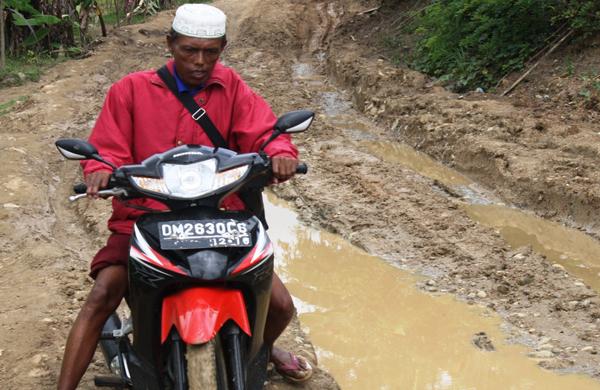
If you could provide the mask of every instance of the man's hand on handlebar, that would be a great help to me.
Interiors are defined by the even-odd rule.
[[[88,174],[85,178],[85,183],[87,186],[87,196],[94,198],[98,198],[98,191],[103,188],[107,186],[112,173],[107,171],[99,171]]]
[[[275,184],[283,182],[291,178],[295,175],[298,164],[299,163],[297,159],[287,156],[276,156],[271,158],[272,169],[273,173],[273,183]]]

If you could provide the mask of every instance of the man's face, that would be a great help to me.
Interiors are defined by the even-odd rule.
[[[204,83],[209,79],[214,67],[224,48],[225,43],[223,38],[214,38],[208,39],[183,36],[179,36],[174,40],[168,38],[167,43],[175,62],[175,66],[178,74],[184,83],[190,87],[194,88]]]

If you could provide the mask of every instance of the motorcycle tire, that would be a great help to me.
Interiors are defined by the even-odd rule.
[[[215,341],[212,340],[204,344],[198,345],[188,345],[186,352],[187,368],[188,386],[188,390],[218,390],[216,354],[216,348]]]

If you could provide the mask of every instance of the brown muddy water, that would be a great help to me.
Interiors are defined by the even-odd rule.
[[[387,142],[378,142],[368,143],[364,143],[368,150],[387,161],[398,163],[419,173],[422,175],[441,182],[449,186],[467,186],[473,182],[459,173],[439,163],[422,153],[417,151],[406,144]]]
[[[332,373],[343,389],[563,389],[600,389],[600,384],[587,377],[572,375],[562,375],[539,368],[534,360],[526,357],[527,348],[505,344],[500,318],[481,307],[467,305],[445,295],[432,295],[422,292],[415,287],[418,278],[356,248],[338,236],[303,226],[285,202],[270,196],[266,206],[270,222],[270,235],[276,246],[278,271],[293,295],[300,319],[316,348],[320,365]],[[486,351],[476,348],[472,343],[473,335],[484,331],[496,347],[495,351]]]
[[[435,161],[426,155],[414,150],[407,145],[385,142],[364,143],[370,152],[386,161],[397,162],[427,177],[437,180],[454,189],[463,196],[466,202],[463,206],[471,218],[498,231],[509,245],[514,249],[525,246],[531,246],[534,251],[545,256],[552,263],[558,264],[600,293],[600,243],[583,232],[538,217],[515,208],[509,207],[493,199],[492,195],[486,194],[468,179],[451,169]]]

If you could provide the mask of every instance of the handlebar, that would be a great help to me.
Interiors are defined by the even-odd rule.
[[[299,174],[307,174],[308,170],[308,167],[306,163],[302,162],[300,162],[297,167],[296,169],[296,173]]]
[[[104,197],[115,196],[127,196],[129,192],[123,188],[112,188],[98,191],[98,196]],[[70,196],[69,199],[72,202],[78,200],[82,198],[87,197],[87,193],[83,192],[76,195]],[[84,188],[87,189],[86,184],[81,183],[74,186],[74,189],[80,190]]]
[[[78,183],[73,186],[73,192],[76,194],[85,194],[87,191],[87,185],[84,183]]]
[[[87,197],[87,185],[84,183],[78,183],[73,186],[73,192],[77,195],[70,196],[69,199],[72,202],[78,200],[82,198]],[[98,196],[127,196],[127,191],[122,188],[116,187],[114,188],[110,188],[98,191]],[[300,162],[296,169],[296,174],[306,174],[308,171],[308,167],[306,163]]]

